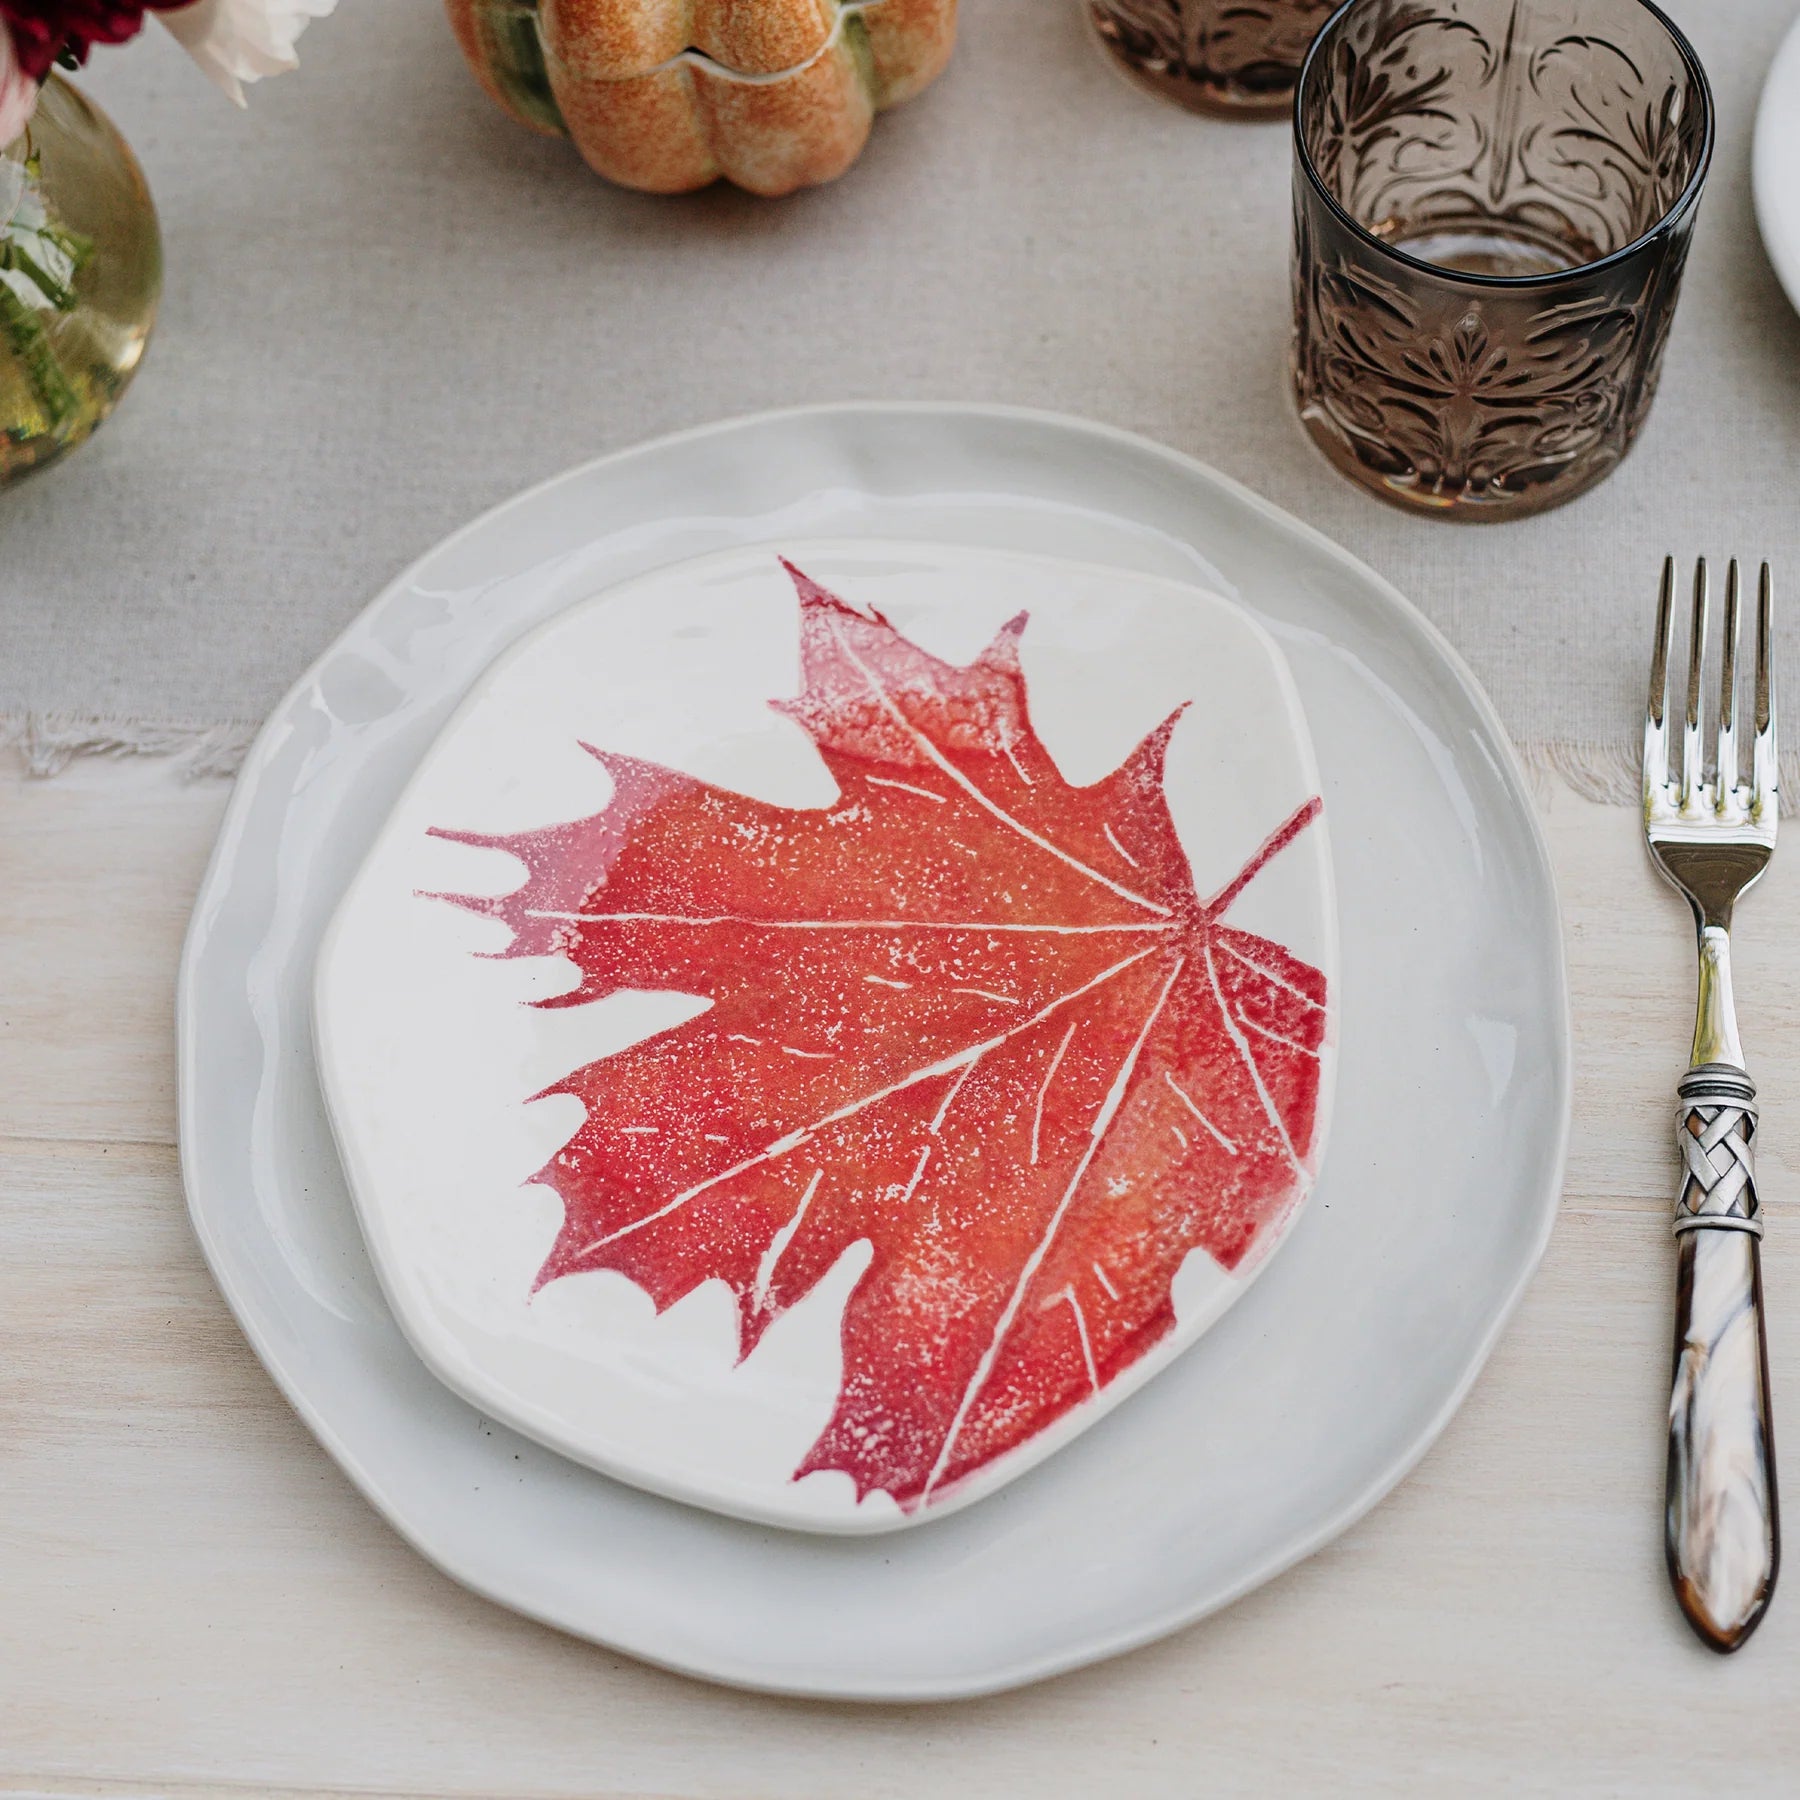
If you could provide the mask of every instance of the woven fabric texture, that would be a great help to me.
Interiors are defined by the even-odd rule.
[[[608,189],[562,144],[531,137],[495,111],[463,67],[437,0],[351,0],[302,40],[302,71],[256,88],[246,115],[221,102],[161,35],[97,56],[86,82],[142,156],[163,217],[169,275],[159,332],[135,388],[92,445],[0,498],[0,727],[47,769],[79,748],[194,748],[202,767],[229,767],[245,731],[378,589],[439,537],[527,484],[632,441],[730,414],[815,400],[971,398],[1061,409],[1141,431],[1201,457],[1307,519],[1394,581],[1459,645],[1530,756],[1596,792],[1628,792],[1654,588],[1663,552],[1768,558],[1800,584],[1800,328],[1762,254],[1751,210],[1748,149],[1760,79],[1792,16],[1793,0],[1668,1],[1711,72],[1720,116],[1717,153],[1656,408],[1633,456],[1591,495],[1541,519],[1475,529],[1404,516],[1348,485],[1302,437],[1287,399],[1289,128],[1198,120],[1133,92],[1106,67],[1074,0],[964,0],[961,49],[939,87],[883,120],[861,163],[836,186],[772,204],[723,188],[675,201]]]

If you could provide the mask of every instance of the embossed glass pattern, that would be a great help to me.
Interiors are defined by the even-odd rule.
[[[1101,41],[1127,75],[1152,92],[1195,110],[1244,118],[1275,118],[1288,113],[1301,64],[1316,32],[1330,15],[1337,0],[1082,0]]]
[[[1348,0],[1316,38],[1296,96],[1294,380],[1302,422],[1343,471],[1391,500],[1468,520],[1513,517],[1561,504],[1600,480],[1634,443],[1654,393],[1712,143],[1711,99],[1700,63],[1672,24],[1642,0]]]

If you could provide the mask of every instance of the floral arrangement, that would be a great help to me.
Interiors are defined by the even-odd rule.
[[[34,111],[40,87],[54,66],[80,67],[93,45],[122,43],[139,33],[147,13],[154,12],[206,73],[241,105],[243,84],[297,66],[293,46],[309,19],[329,14],[337,0],[0,0],[0,147],[20,136]]]
[[[244,84],[297,65],[293,45],[308,21],[332,11],[337,0],[0,0],[0,487],[80,442],[107,414],[130,379],[154,314],[154,280],[140,316],[114,318],[101,337],[80,325],[85,293],[99,280],[99,245],[74,227],[46,179],[42,138],[55,142],[52,107],[32,130],[44,84],[55,67],[80,68],[94,46],[126,42],[153,13],[213,81],[242,106]]]

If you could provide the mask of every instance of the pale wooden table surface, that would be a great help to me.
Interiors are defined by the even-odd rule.
[[[174,1145],[173,978],[185,917],[227,795],[222,784],[182,785],[164,766],[83,764],[44,784],[0,765],[0,1794],[361,1792],[824,1797],[1252,1793],[1800,1793],[1800,1591],[1785,1594],[1741,1657],[1718,1661],[1690,1640],[1665,1590],[1658,1525],[1670,1308],[1669,1119],[1690,1005],[1685,916],[1644,865],[1630,811],[1597,809],[1560,791],[1542,797],[1564,900],[1578,1037],[1576,1123],[1563,1215],[1541,1273],[1468,1404],[1413,1477],[1336,1545],[1211,1622],[1121,1660],[1011,1696],[946,1707],[885,1710],[770,1701],[695,1685],[564,1638],[467,1595],[420,1560],[366,1507],[278,1397],[216,1296],[186,1224]],[[1744,1032],[1763,1090],[1768,1292],[1778,1419],[1800,1420],[1800,1260],[1790,1196],[1800,1155],[1800,850],[1743,909],[1739,976]]]

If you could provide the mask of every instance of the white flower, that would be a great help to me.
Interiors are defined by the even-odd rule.
[[[34,110],[39,91],[38,84],[27,77],[19,65],[11,36],[4,24],[0,22],[0,148],[9,144],[22,133]]]
[[[298,67],[294,45],[309,20],[331,13],[337,0],[193,0],[192,4],[156,15],[202,68],[239,106],[245,104],[242,84]]]

